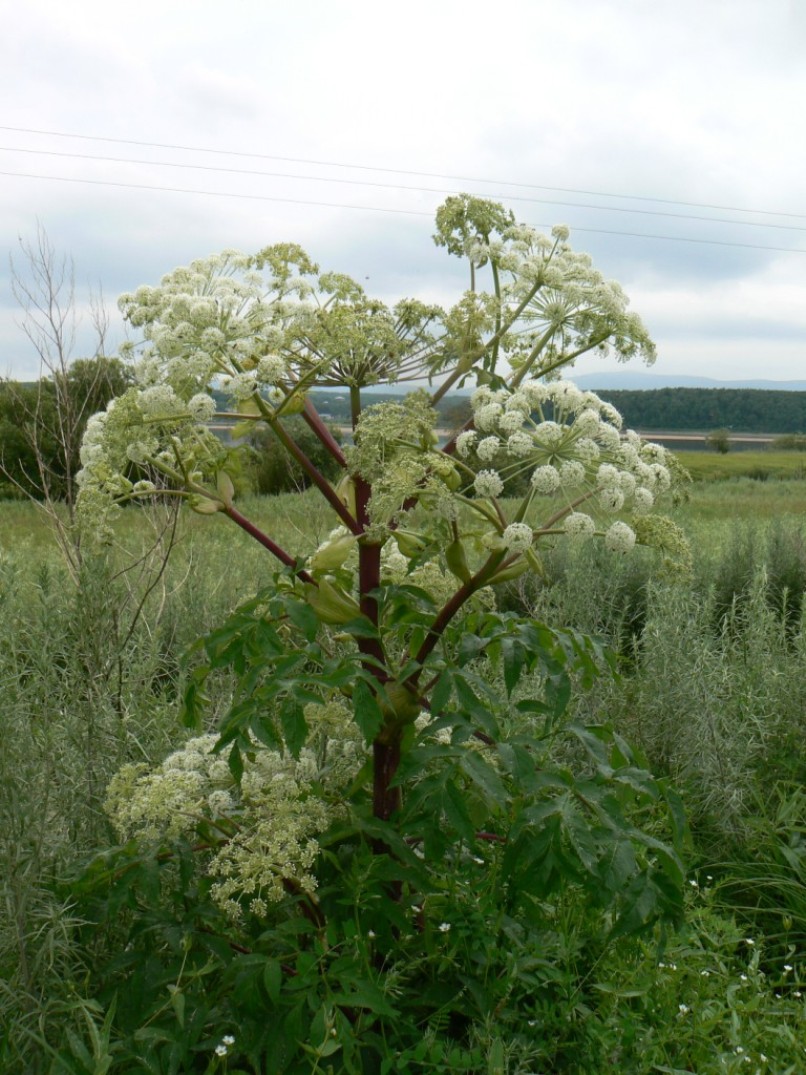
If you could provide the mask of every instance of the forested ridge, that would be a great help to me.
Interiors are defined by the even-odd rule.
[[[799,433],[806,430],[806,392],[779,390],[737,389],[663,388],[650,390],[601,390],[600,396],[613,404],[622,415],[626,426],[642,430],[689,431],[704,431],[722,427],[739,432],[758,433]]]

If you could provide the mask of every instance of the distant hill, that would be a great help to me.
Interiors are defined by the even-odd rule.
[[[670,387],[651,390],[598,389],[601,397],[612,403],[624,418],[626,426],[645,431],[706,431],[723,428],[736,432],[778,434],[804,433],[806,429],[806,391],[715,387]]]
[[[669,373],[664,375],[626,369],[622,371],[586,374],[576,377],[572,369],[567,376],[582,388],[592,390],[634,390],[643,391],[667,388],[739,389],[753,389],[773,391],[806,391],[806,380],[778,381],[759,379],[746,379],[722,381],[711,378]]]

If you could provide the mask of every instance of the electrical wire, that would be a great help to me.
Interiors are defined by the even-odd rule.
[[[204,190],[81,178],[4,171],[0,170],[2,176],[131,189],[237,199],[355,210],[431,217],[432,213],[419,210],[412,210],[280,197],[276,196]],[[691,237],[660,235],[599,228],[571,226],[575,232],[620,236],[647,239],[777,252],[806,254],[806,249],[706,239]],[[547,228],[551,226],[541,223],[533,226]]]
[[[757,209],[725,205],[584,189],[515,182],[509,180],[491,179],[405,169],[380,167],[360,164],[299,158],[259,153],[166,143],[161,143],[12,126],[0,125],[0,130],[29,134],[152,148],[277,161],[281,162],[413,176],[461,182],[468,182],[600,197],[615,198],[683,206],[691,208],[709,209],[806,220],[806,214]]]
[[[453,189],[426,187],[371,181],[264,171],[175,162],[168,162],[89,154],[73,153],[27,148],[0,146],[0,152],[22,153],[71,159],[158,167],[242,175],[267,178],[283,178],[292,180],[331,183],[424,193],[433,193],[449,195],[459,193]],[[489,196],[515,202],[588,209],[598,211],[648,216],[750,227],[806,232],[806,226],[780,224],[754,221],[740,221],[716,217],[676,213],[660,210],[641,209],[520,196],[503,193],[493,193]]]

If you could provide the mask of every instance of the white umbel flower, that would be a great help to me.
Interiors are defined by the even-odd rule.
[[[476,450],[479,459],[484,462],[492,462],[498,454],[502,446],[501,441],[495,436],[489,436],[482,439],[478,444]]]
[[[636,537],[635,533],[627,524],[622,521],[616,521],[610,527],[605,534],[604,539],[606,547],[612,551],[625,554],[631,551],[635,545]]]
[[[470,454],[477,439],[477,433],[473,430],[460,433],[456,440],[456,449],[458,454],[463,458],[467,458]]]
[[[515,522],[507,526],[503,532],[502,539],[505,546],[509,551],[516,552],[524,552],[532,546],[534,534],[532,529],[528,524]]]
[[[556,467],[547,464],[536,468],[531,477],[531,484],[536,491],[541,494],[549,494],[555,492],[559,487],[561,483],[560,475]]]
[[[528,455],[534,450],[534,443],[531,436],[526,432],[521,430],[511,435],[507,441],[507,451],[509,455],[517,457],[523,457]]]
[[[480,471],[477,475],[474,482],[474,488],[478,496],[483,497],[496,497],[500,495],[504,488],[504,484],[499,474],[494,470],[489,469]]]
[[[566,516],[564,523],[565,532],[568,537],[580,539],[592,537],[595,531],[595,524],[591,516],[581,512],[573,512]]]

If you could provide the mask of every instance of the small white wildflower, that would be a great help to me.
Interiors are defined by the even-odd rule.
[[[592,465],[598,461],[601,453],[598,445],[592,438],[583,437],[578,440],[575,446],[576,454],[579,460],[586,465]]]
[[[521,552],[525,551],[531,547],[533,542],[533,530],[528,524],[515,522],[507,526],[503,532],[502,539],[507,549],[514,552]]]
[[[528,381],[521,385],[520,392],[529,405],[530,411],[538,407],[548,399],[548,388],[545,383],[538,381]]]
[[[604,463],[599,466],[597,473],[597,482],[600,487],[605,488],[614,488],[618,487],[620,474],[619,470],[611,464]]]
[[[625,554],[631,551],[635,544],[636,536],[633,530],[624,522],[618,521],[613,523],[606,533],[604,538],[606,547],[612,551]]]
[[[691,1010],[685,1003],[679,1003],[678,1007],[680,1014],[686,1014]]]
[[[375,939],[376,937],[376,933],[374,930],[370,929],[367,934],[368,939]]]
[[[207,797],[207,804],[213,814],[218,815],[231,813],[235,807],[235,803],[232,796],[228,791],[222,789],[218,789],[211,792]]]
[[[227,1046],[220,1042],[215,1048],[215,1054],[220,1057],[224,1057],[228,1055],[228,1050]]]
[[[507,412],[516,412],[526,417],[531,413],[532,405],[527,393],[521,390],[516,390],[506,401],[504,405]]]
[[[222,1038],[222,1043],[228,1046],[231,1046],[235,1044],[235,1037],[231,1035],[224,1035]]]
[[[549,391],[557,406],[567,413],[579,411],[585,404],[585,395],[573,382],[562,380],[550,385]]]
[[[754,939],[750,938],[745,938],[745,943],[749,946],[754,947],[755,943]]]
[[[621,439],[618,431],[612,426],[603,422],[599,427],[596,435],[596,439],[606,450],[614,453],[619,451],[621,444]]]
[[[287,371],[285,362],[279,355],[267,355],[260,359],[257,366],[257,374],[258,378],[262,383],[275,384],[284,377]]]
[[[439,931],[445,933],[451,930],[451,924],[447,922],[443,922],[438,926]]]
[[[785,964],[783,969],[785,974],[792,972],[793,968],[793,966],[789,964]]]
[[[669,470],[664,466],[660,464],[652,464],[651,468],[655,475],[657,485],[661,491],[667,491],[671,486],[671,476]]]
[[[545,494],[549,494],[554,492],[559,488],[561,481],[559,471],[553,465],[547,464],[536,468],[531,477],[531,483],[533,487],[538,493]]]
[[[600,422],[599,415],[593,410],[589,408],[579,413],[575,419],[573,427],[574,431],[581,436],[592,437],[598,433],[600,428]]]
[[[744,982],[748,981],[748,976],[744,974],[740,974],[740,980]]]

